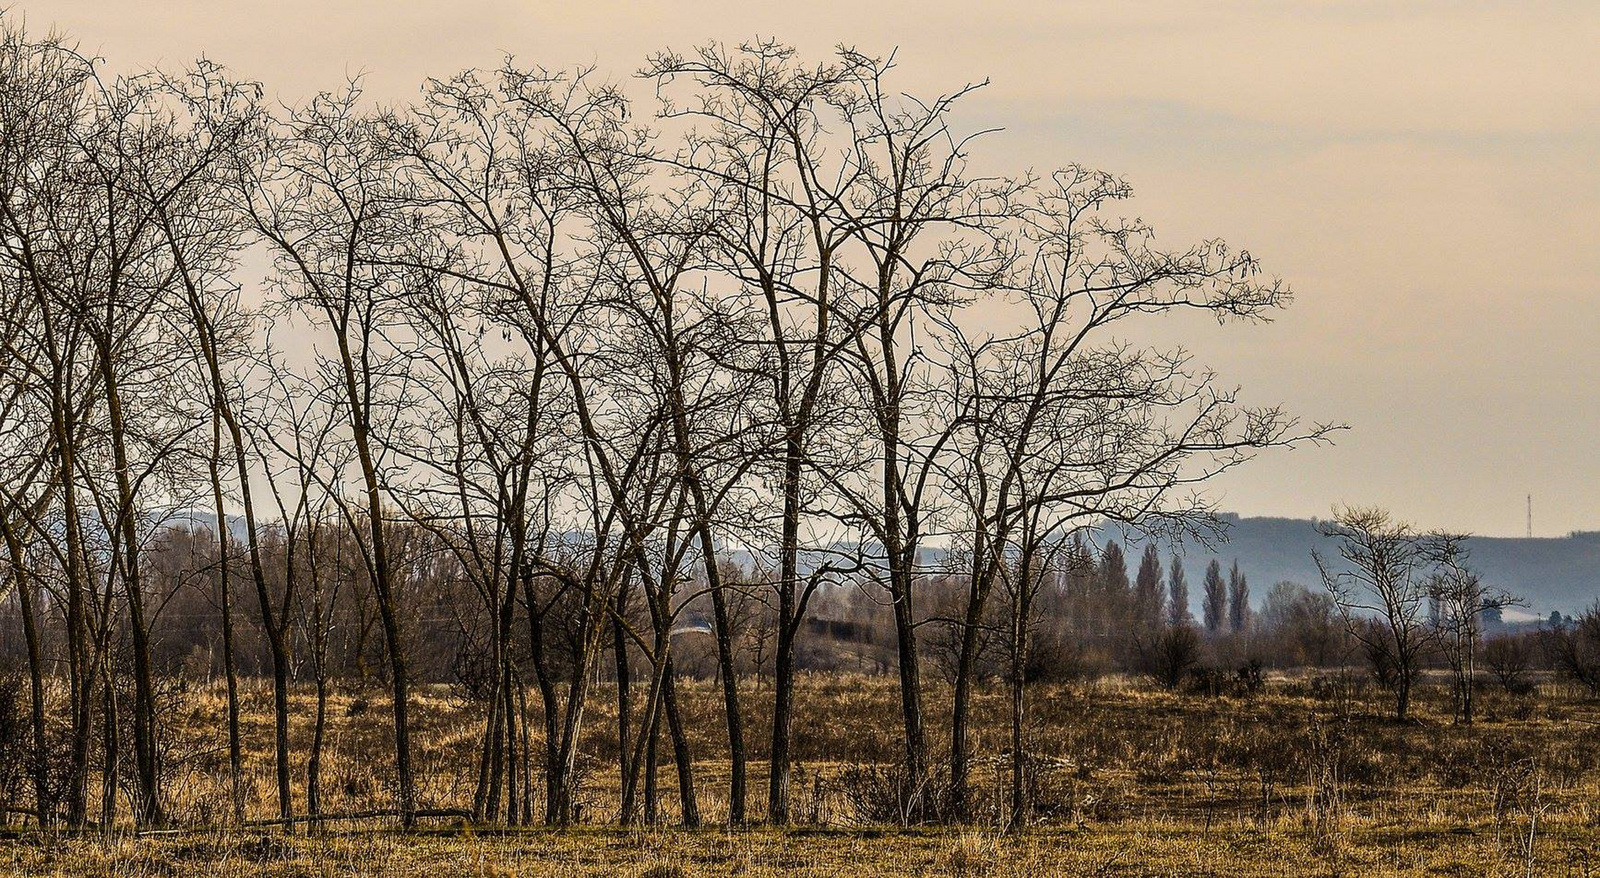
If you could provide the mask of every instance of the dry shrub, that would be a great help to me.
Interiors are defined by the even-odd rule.
[[[844,769],[838,780],[838,788],[859,823],[913,825],[941,822],[944,818],[943,807],[949,799],[949,773],[946,767],[930,768],[924,781],[919,785],[911,778],[904,765],[858,764]]]

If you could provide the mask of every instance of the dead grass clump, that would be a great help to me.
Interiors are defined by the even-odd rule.
[[[996,864],[1001,858],[1001,835],[996,831],[968,830],[959,831],[950,839],[939,860],[941,874],[953,876],[987,876],[993,873]]]

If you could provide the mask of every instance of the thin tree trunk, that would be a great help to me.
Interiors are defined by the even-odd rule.
[[[623,776],[622,809],[630,821],[637,816],[637,804],[640,779],[648,765],[648,749],[652,744],[652,737],[645,732],[656,727],[661,708],[663,686],[665,679],[665,666],[660,660],[664,634],[658,629],[656,633],[655,650],[644,712],[640,725],[640,733],[634,742],[633,750],[626,758]]]
[[[33,585],[28,581],[25,552],[9,517],[0,515],[0,523],[12,562],[15,586],[17,590],[28,657],[32,746],[30,771],[34,784],[34,796],[38,823],[41,828],[50,826],[53,803],[49,788],[49,769],[45,719],[42,649],[32,599]]]
[[[1029,623],[1033,593],[1031,552],[1024,552],[1017,577],[1018,587],[1012,615],[1012,650],[1010,674],[1011,718],[1011,811],[1008,830],[1015,831],[1025,826],[1029,816],[1031,800],[1027,786],[1026,772],[1028,756],[1024,734],[1025,708],[1025,677],[1029,644]]]
[[[320,520],[313,519],[308,523],[307,538],[308,565],[313,591],[311,641],[313,672],[315,677],[316,705],[313,732],[306,767],[307,786],[306,799],[308,815],[313,818],[309,826],[315,828],[321,825],[314,819],[321,815],[321,793],[320,784],[327,711],[329,672],[327,658],[328,627],[325,623],[324,591],[322,585],[318,552]],[[337,544],[334,576],[339,576],[337,569]]]
[[[950,786],[949,816],[958,822],[969,818],[969,769],[968,726],[973,679],[975,672],[979,632],[989,591],[986,574],[975,569],[965,615],[952,697],[951,717]]]
[[[544,636],[543,613],[539,610],[533,587],[531,573],[524,571],[523,582],[530,632],[530,656],[541,698],[544,726],[545,749],[544,760],[546,790],[545,797],[545,823],[558,826],[560,791],[565,784],[561,776],[557,737],[558,733],[558,698],[544,652]]]
[[[623,790],[619,820],[622,825],[629,825],[634,822],[634,778],[630,769],[630,754],[631,673],[627,651],[627,643],[621,620],[626,610],[628,582],[624,581],[618,593],[615,605],[616,618],[612,621],[613,645],[616,679],[617,723],[619,743],[618,756],[618,766]]]
[[[517,689],[521,720],[522,750],[521,757],[522,777],[521,817],[518,825],[530,825],[533,821],[533,797],[531,722],[525,684],[517,674]]]
[[[779,826],[790,821],[790,751],[793,717],[794,657],[795,641],[801,625],[796,617],[798,598],[798,542],[799,536],[801,451],[797,437],[791,434],[786,444],[783,517],[780,550],[780,571],[777,637],[774,659],[774,693],[773,724],[769,757],[769,784],[768,821]]]
[[[139,798],[135,812],[136,820],[143,824],[160,825],[163,821],[159,786],[160,782],[152,662],[139,559],[140,555],[136,527],[135,497],[130,476],[131,468],[126,449],[126,433],[120,392],[109,339],[98,340],[100,370],[104,388],[118,502],[118,538],[122,541],[124,555],[121,576],[127,599],[129,623],[133,648],[135,693],[134,720],[135,765],[139,783]]]
[[[654,825],[660,821],[657,779],[660,710],[658,706],[651,714],[646,735],[646,748],[644,774],[644,819],[647,824]]]
[[[223,640],[223,652],[226,686],[227,716],[232,805],[235,821],[241,824],[245,818],[245,805],[242,781],[242,745],[240,727],[239,685],[234,640],[233,616],[231,606],[231,587],[226,572],[226,554],[224,554],[220,604]]]
[[[71,352],[64,354],[56,333],[56,320],[42,287],[35,283],[36,300],[40,311],[45,351],[51,365],[50,410],[52,438],[59,461],[58,475],[62,494],[62,512],[65,541],[66,617],[71,735],[69,767],[65,793],[68,826],[82,828],[88,820],[88,769],[92,730],[92,698],[95,673],[90,660],[85,576],[87,564],[76,493],[77,419],[73,404],[74,374],[67,361]]]
[[[103,752],[101,798],[101,831],[108,834],[113,830],[115,820],[117,783],[120,757],[120,737],[117,701],[110,665],[109,655],[102,657],[102,740]]]
[[[314,818],[321,816],[321,795],[320,784],[327,711],[328,678],[325,672],[319,667],[316,671],[316,705],[313,732],[306,766],[307,778],[306,805],[308,815]]]
[[[682,823],[688,827],[697,827],[702,823],[695,788],[692,755],[682,719],[679,712],[672,661],[669,655],[666,661],[663,688],[663,700],[674,750],[674,756],[678,778],[681,815]]]
[[[500,743],[499,736],[503,727],[499,721],[499,713],[502,705],[500,685],[497,681],[486,718],[479,757],[478,776],[472,811],[474,823],[493,819],[499,792],[493,775],[495,771],[494,763]]]
[[[402,825],[408,829],[415,824],[416,796],[411,757],[408,666],[403,642],[384,525],[379,477],[372,452],[367,403],[357,385],[359,372],[355,364],[346,331],[335,332],[342,365],[346,399],[349,406],[353,442],[363,478],[369,533],[373,583],[390,666],[396,772]],[[335,325],[344,327],[335,314],[329,313]]]
[[[226,523],[226,514],[219,467],[220,447],[220,425],[218,416],[213,412],[213,450],[208,469],[211,481],[216,519],[216,536],[218,541],[220,606],[227,696],[227,716],[229,751],[231,804],[234,821],[241,824],[245,818],[245,807],[242,783],[242,746],[240,737],[238,683],[234,649],[229,549],[231,538]]]
[[[516,705],[513,697],[512,678],[509,663],[504,666],[502,679],[504,732],[505,742],[503,764],[503,771],[505,776],[506,824],[513,824],[517,822],[518,787],[517,764],[519,750],[517,738],[517,716]]]

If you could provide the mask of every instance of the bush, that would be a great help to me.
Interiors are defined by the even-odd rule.
[[[1528,672],[1533,656],[1532,646],[1526,636],[1506,635],[1489,640],[1484,647],[1483,654],[1484,662],[1494,677],[1508,693],[1519,696],[1525,696],[1533,693],[1534,687],[1528,677]]]
[[[914,789],[903,765],[884,766],[868,764],[853,766],[844,770],[839,779],[839,789],[850,806],[857,820],[864,823],[909,825],[938,822],[943,818],[943,804],[948,801],[949,784],[947,771],[930,768],[925,786],[921,789]]]
[[[1174,690],[1180,686],[1188,673],[1199,661],[1201,643],[1199,635],[1191,625],[1162,626],[1147,642],[1143,637],[1135,642],[1141,669],[1165,689]]]
[[[1263,690],[1265,683],[1262,660],[1251,658],[1237,670],[1235,682],[1239,694],[1248,697],[1256,696]]]
[[[1552,664],[1563,677],[1584,687],[1591,695],[1600,696],[1600,602],[1581,613],[1575,624],[1556,627],[1546,632],[1545,643]]]

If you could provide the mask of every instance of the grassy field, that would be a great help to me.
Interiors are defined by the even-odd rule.
[[[1493,826],[1353,824],[1333,844],[1316,842],[1293,821],[1259,828],[1131,821],[1080,829],[1039,828],[1012,837],[982,829],[924,830],[861,829],[713,830],[584,828],[560,833],[539,829],[494,833],[453,830],[401,835],[380,830],[311,837],[200,831],[173,837],[87,841],[34,839],[7,843],[0,867],[25,875],[283,875],[503,876],[522,875],[618,875],[660,878],[679,876],[874,875],[878,876],[1185,875],[1589,875],[1600,869],[1599,837],[1592,827],[1560,822],[1540,829],[1531,865],[1515,839],[1502,836]]]
[[[438,822],[404,836],[380,824],[343,823],[316,834],[210,828],[143,836],[71,837],[15,828],[0,846],[0,870],[29,875],[639,875],[1013,875],[1594,874],[1600,866],[1600,707],[1548,681],[1530,697],[1485,690],[1478,724],[1452,724],[1443,686],[1426,687],[1414,721],[1399,726],[1386,718],[1383,694],[1363,685],[1299,676],[1275,679],[1255,697],[1221,697],[1168,693],[1129,680],[1037,688],[1031,695],[1037,820],[1021,833],[1003,834],[1005,748],[1003,696],[997,690],[978,699],[978,824],[963,828],[885,827],[866,811],[876,796],[870,767],[893,761],[898,732],[893,681],[866,676],[806,679],[800,703],[796,812],[805,823],[786,831],[615,827],[615,742],[607,690],[594,697],[581,796],[589,824],[562,833],[538,828],[497,829]],[[220,697],[201,686],[173,696],[185,733],[170,742],[168,795],[172,817],[186,824],[217,827],[228,808]],[[377,692],[341,692],[336,703],[325,780],[328,813],[387,804],[386,752],[387,709]],[[443,687],[420,697],[424,805],[450,807],[470,801],[478,707]],[[718,736],[717,695],[708,684],[689,684],[685,693],[695,739],[701,807],[710,821],[725,815],[725,752]],[[251,816],[271,815],[268,692],[252,685],[247,701]],[[670,761],[662,777],[664,821],[676,818]],[[759,814],[766,766],[752,764],[752,811]],[[297,695],[295,737],[308,733],[309,696]],[[947,693],[934,686],[929,705],[938,712]]]

